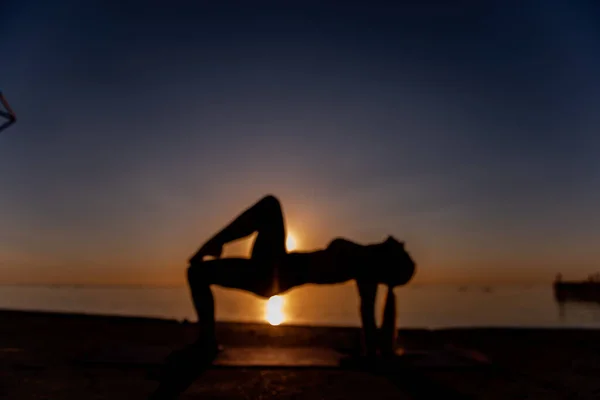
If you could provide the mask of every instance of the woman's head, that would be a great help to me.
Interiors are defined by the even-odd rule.
[[[410,254],[406,251],[404,242],[400,242],[390,235],[386,240],[379,244],[375,244],[375,256],[378,270],[380,269],[383,283],[393,286],[403,285],[409,282],[413,276],[415,271],[416,265]]]

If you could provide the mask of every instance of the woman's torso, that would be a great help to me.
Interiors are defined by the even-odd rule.
[[[326,249],[310,252],[293,252],[286,255],[280,274],[280,280],[283,287],[292,287],[307,284],[333,284],[345,282],[356,278],[357,272],[357,258],[355,253],[356,248],[351,249],[347,246],[338,248],[334,240]]]

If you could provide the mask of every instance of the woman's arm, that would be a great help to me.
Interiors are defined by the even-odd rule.
[[[379,348],[381,352],[381,355],[388,356],[395,355],[397,335],[397,326],[396,321],[397,317],[396,308],[396,298],[391,285],[388,288],[383,314],[382,323],[379,334]]]
[[[360,298],[360,314],[362,323],[364,348],[367,356],[377,356],[377,328],[375,320],[375,315],[374,311],[375,307],[375,302],[377,291],[377,283],[366,282],[357,280],[357,286]]]

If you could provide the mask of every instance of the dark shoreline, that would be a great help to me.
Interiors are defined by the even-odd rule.
[[[395,379],[356,372],[339,370],[284,370],[235,368],[224,370],[209,370],[204,378],[198,380],[181,398],[215,397],[220,398],[363,398],[377,392],[376,398],[418,399],[436,386],[446,398],[477,399],[597,399],[600,390],[600,329],[549,328],[450,328],[446,329],[401,329],[398,336],[401,347],[434,351],[451,347],[484,354],[492,363],[493,368],[426,370],[413,373],[405,371]],[[81,356],[100,349],[118,346],[158,347],[175,350],[194,340],[196,325],[167,319],[71,313],[0,310],[0,398],[19,399],[144,399],[156,388],[157,382],[148,378],[148,371],[122,366],[85,366],[75,363]],[[225,346],[321,346],[349,352],[356,350],[360,343],[360,329],[353,327],[318,327],[220,322],[217,326],[219,338]]]

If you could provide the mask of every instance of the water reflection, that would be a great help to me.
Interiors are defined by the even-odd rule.
[[[279,325],[285,321],[285,315],[283,311],[283,303],[284,305],[283,297],[279,296],[273,296],[266,302],[265,311],[265,317],[266,321],[272,325]]]

